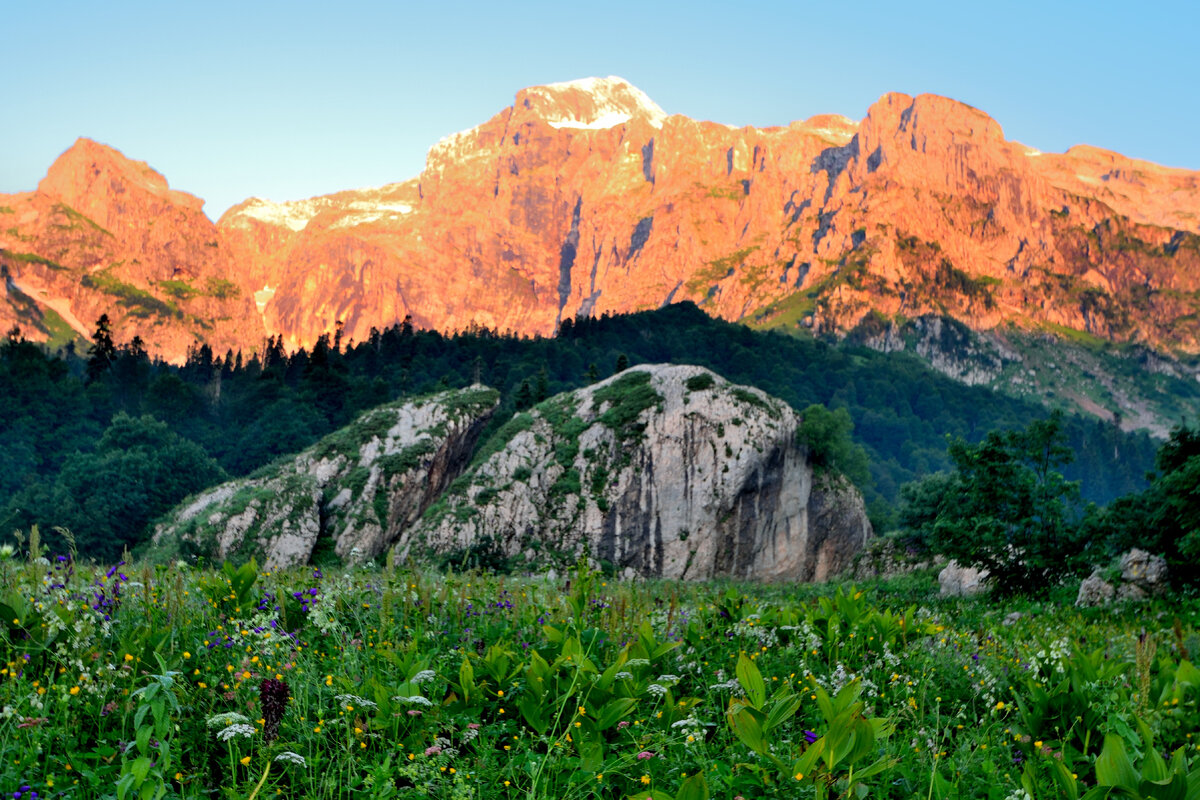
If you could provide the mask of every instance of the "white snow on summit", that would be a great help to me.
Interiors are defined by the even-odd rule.
[[[595,105],[595,110],[582,120],[572,112],[559,117],[546,119],[547,124],[557,129],[567,128],[582,129],[606,129],[629,121],[635,115],[644,116],[654,128],[661,128],[667,114],[642,91],[617,75],[604,78],[593,77],[532,87],[528,91],[550,99],[572,91],[579,91],[591,96]]]

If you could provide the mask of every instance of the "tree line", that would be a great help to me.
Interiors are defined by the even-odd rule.
[[[1047,414],[1041,405],[950,381],[913,356],[773,332],[760,332],[709,317],[689,302],[652,311],[565,321],[556,337],[526,338],[481,328],[450,334],[415,329],[409,320],[371,333],[364,342],[344,341],[338,325],[309,348],[288,352],[279,338],[270,338],[253,352],[214,353],[206,344],[195,347],[181,366],[152,359],[137,338],[125,343],[104,317],[85,354],[69,349],[51,354],[13,330],[0,347],[0,528],[65,526],[74,532],[82,552],[104,560],[145,539],[152,521],[187,495],[227,478],[244,476],[280,456],[299,451],[367,409],[395,399],[480,382],[501,390],[503,401],[492,425],[547,397],[603,379],[624,365],[667,362],[699,364],[737,383],[757,386],[801,410],[819,404],[831,415],[820,420],[829,444],[848,433],[862,452],[837,445],[841,458],[862,490],[877,528],[892,527],[901,485],[953,466],[947,436],[978,443],[992,430],[1017,430]],[[1061,430],[1076,459],[1063,471],[1067,479],[1081,481],[1081,498],[1101,504],[1143,488],[1156,448],[1145,434],[1130,435],[1101,420],[1064,417]]]

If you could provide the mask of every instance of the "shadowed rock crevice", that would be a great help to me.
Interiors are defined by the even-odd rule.
[[[559,265],[558,298],[558,315],[556,323],[561,321],[562,311],[570,295],[571,283],[571,271],[574,265],[580,238],[579,232],[582,203],[582,196],[576,200],[572,214],[571,226],[560,251]]]

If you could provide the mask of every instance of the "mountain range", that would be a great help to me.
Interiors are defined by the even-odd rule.
[[[1011,389],[1032,373],[1028,345],[1049,335],[1066,346],[1092,345],[1137,354],[1138,369],[1193,378],[1200,345],[1200,176],[1082,145],[1054,155],[1005,139],[998,123],[977,109],[941,96],[886,94],[858,122],[827,114],[775,128],[734,127],[667,114],[629,82],[611,76],[526,88],[492,119],[434,144],[421,175],[403,182],[280,204],[252,197],[228,210],[215,224],[204,215],[200,198],[171,189],[161,174],[107,146],[82,138],[57,159],[34,192],[0,196],[0,269],[5,279],[0,324],[55,343],[90,334],[102,312],[110,315],[119,342],[139,336],[150,353],[178,362],[192,347],[257,351],[269,334],[291,347],[308,346],[341,323],[344,337],[360,340],[409,316],[416,326],[447,331],[477,327],[548,336],[567,318],[649,309],[688,299],[715,317],[807,335],[856,335],[881,350],[936,343],[926,354],[937,366],[972,383],[1005,379]],[[1075,389],[1074,406],[1136,426],[1162,429],[1164,412],[1138,415],[1139,402],[1089,364],[1078,368],[1128,403]],[[970,331],[966,365],[945,347],[946,331]]]

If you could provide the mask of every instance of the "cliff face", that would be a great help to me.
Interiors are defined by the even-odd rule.
[[[889,316],[947,313],[980,330],[1012,322],[1031,329],[1064,326],[1106,338],[1195,351],[1200,344],[1195,316],[1200,259],[1200,174],[1160,167],[1085,146],[1050,155],[1004,139],[999,124],[975,108],[938,96],[885,95],[860,123],[826,115],[780,128],[740,129],[665,114],[641,92],[612,77],[530,88],[490,121],[435,144],[419,179],[386,187],[276,206],[255,200],[229,211],[219,225],[244,261],[265,264],[267,328],[282,330],[293,344],[310,342],[340,316],[355,339],[411,313],[417,324],[446,330],[477,325],[548,335],[564,317],[651,308],[673,300],[693,299],[714,315],[761,325],[803,325],[826,331],[848,331],[872,308]]]
[[[229,210],[214,229],[194,197],[169,189],[159,174],[85,139],[58,160],[36,193],[0,197],[0,263],[9,279],[0,321],[49,330],[46,308],[59,309],[65,324],[89,332],[101,308],[119,307],[123,339],[140,333],[154,352],[176,359],[194,342],[253,348],[266,333],[281,333],[289,346],[308,345],[342,319],[346,336],[358,340],[411,314],[416,325],[446,330],[477,326],[549,335],[564,317],[645,309],[689,298],[712,314],[761,326],[803,326],[832,333],[851,329],[873,310],[893,319],[945,313],[976,329],[1080,330],[1105,339],[1196,353],[1200,344],[1200,173],[1165,168],[1085,146],[1050,155],[1004,139],[1000,126],[983,112],[944,97],[887,94],[858,122],[826,115],[778,128],[734,128],[668,114],[624,80],[607,78],[531,87],[487,122],[436,143],[420,176],[405,182],[278,205],[253,198]]]
[[[181,361],[191,347],[206,343],[221,355],[229,348],[256,347],[266,335],[251,298],[240,289],[234,258],[215,225],[203,214],[201,199],[169,189],[166,180],[143,163],[128,160],[115,150],[82,138],[57,160],[34,193],[0,196],[0,274],[5,279],[0,308],[0,326],[19,325],[29,338],[65,341],[73,335],[90,336],[100,315],[107,313],[120,343],[140,336],[150,354]]]
[[[842,479],[823,475],[816,482],[804,448],[796,443],[797,415],[783,402],[754,389],[733,385],[701,367],[660,365],[636,367],[588,388],[557,396],[508,422],[483,449],[472,467],[397,543],[396,558],[451,554],[488,546],[532,568],[573,562],[584,552],[628,575],[700,580],[723,576],[768,580],[823,580],[845,568],[872,533],[860,495]]]
[[[270,569],[308,563],[315,549],[326,547],[345,562],[368,561],[386,550],[466,466],[481,431],[497,405],[498,392],[479,386],[376,408],[286,462],[270,466],[260,476],[232,481],[207,491],[178,508],[169,519],[156,528],[153,545],[158,554],[199,553],[215,560],[256,557]]]

